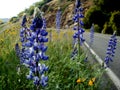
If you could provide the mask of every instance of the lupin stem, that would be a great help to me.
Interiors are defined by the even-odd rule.
[[[38,61],[36,61],[36,76],[40,77],[39,76],[38,65]],[[39,85],[36,86],[37,90],[41,90],[39,89]],[[38,36],[37,34],[36,42],[38,43]],[[36,52],[36,54],[40,51],[37,49]]]
[[[80,59],[80,37],[79,28],[80,26],[79,21],[79,17],[78,19],[78,59]]]
[[[81,44],[80,39],[80,35],[79,31],[81,27],[80,26],[80,18],[78,18],[78,23],[77,21],[78,29],[78,63],[79,61],[80,59],[80,52],[81,54],[80,49],[80,42]],[[78,64],[78,68],[80,68],[80,63],[79,63]],[[78,77],[80,77],[80,71],[78,74]],[[79,90],[80,90],[80,84],[79,86]],[[79,12],[77,12],[78,14],[79,16]]]
[[[36,75],[39,77],[39,73],[37,69]],[[38,37],[37,35],[36,41],[38,44]],[[36,62],[36,67],[38,67],[38,62]],[[36,52],[36,54],[40,51],[37,49]]]
[[[80,19],[78,17],[78,61],[79,63],[80,57],[80,32],[79,34],[80,25],[79,21]],[[80,68],[80,64],[78,63],[78,68]],[[80,73],[78,73],[78,77],[80,77]],[[79,86],[79,90],[80,90],[80,84]]]

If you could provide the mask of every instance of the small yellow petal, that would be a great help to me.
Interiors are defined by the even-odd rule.
[[[95,82],[95,79],[97,78],[92,78],[92,81]]]
[[[91,79],[88,84],[90,86],[92,86],[93,85],[93,81]]]
[[[94,83],[96,78],[92,78],[89,82],[88,85],[92,86]]]
[[[78,78],[76,82],[78,83],[82,82],[81,81],[80,77],[79,80]]]

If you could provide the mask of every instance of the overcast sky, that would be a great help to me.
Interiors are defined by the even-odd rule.
[[[41,0],[0,0],[0,18],[10,18],[14,16],[18,16],[16,15],[20,13],[18,12],[20,12],[27,8],[34,3],[39,1],[43,1]]]

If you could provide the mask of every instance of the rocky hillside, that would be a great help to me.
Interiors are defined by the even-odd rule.
[[[55,27],[56,11],[57,13],[58,7],[60,7],[62,12],[61,25],[62,28],[65,28],[66,25],[71,26],[73,24],[73,20],[72,20],[74,8],[75,1],[73,0],[74,1],[70,0],[72,1],[64,0],[60,2],[57,1],[59,0],[52,0],[52,1],[46,4],[41,8],[43,12],[44,10],[45,13],[44,14],[47,21],[47,26],[50,27]],[[83,7],[85,11],[92,5],[92,1],[90,0],[82,0],[83,4]]]
[[[21,20],[24,13],[26,13],[28,17],[27,16],[28,20],[28,23],[31,23],[32,19],[32,16],[34,11],[34,7],[39,7],[41,10],[42,11],[44,12],[44,17],[46,18],[47,22],[47,27],[50,28],[54,27],[55,29],[56,25],[56,14],[58,10],[58,8],[60,8],[62,13],[61,16],[61,28],[65,28],[67,26],[71,27],[69,26],[73,25],[73,21],[72,19],[73,17],[75,4],[76,0],[43,0],[42,2],[38,2],[33,5],[31,5],[28,9],[24,9],[26,10],[20,12],[17,17],[12,17],[9,21],[13,23],[15,23]],[[92,4],[92,0],[81,0],[84,10],[85,13]]]

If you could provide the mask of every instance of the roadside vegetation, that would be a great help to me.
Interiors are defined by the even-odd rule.
[[[48,49],[46,53],[49,57],[50,58],[46,61],[39,60],[42,65],[43,63],[49,67],[49,70],[44,74],[49,78],[45,88],[41,84],[38,89],[38,88],[35,87],[38,85],[31,80],[26,79],[26,77],[29,73],[29,69],[24,66],[24,65],[20,63],[20,58],[17,54],[15,50],[15,47],[16,43],[20,45],[20,49],[24,46],[20,41],[20,34],[21,28],[25,27],[25,30],[27,25],[29,31],[29,29],[33,25],[32,29],[28,32],[36,38],[37,37],[36,41],[32,40],[31,38],[33,37],[26,37],[28,38],[26,39],[31,39],[32,42],[33,47],[37,41],[38,44],[37,38],[38,40],[38,34],[35,34],[36,32],[42,34],[39,32],[37,32],[37,28],[33,27],[38,25],[36,23],[42,24],[36,20],[41,18],[34,19],[37,21],[32,21],[33,17],[34,7],[36,6],[42,9],[44,5],[51,1],[52,0],[42,0],[44,1],[35,3],[35,6],[30,6],[30,8],[25,10],[25,11],[20,12],[17,17],[12,17],[8,23],[7,24],[7,25],[11,25],[11,27],[7,29],[0,34],[0,90],[51,90],[102,90],[110,90],[110,88],[111,82],[104,85],[104,79],[102,78],[105,72],[105,70],[104,66],[100,66],[100,65],[95,63],[91,63],[91,60],[88,60],[86,56],[86,52],[84,52],[83,48],[80,44],[80,40],[81,38],[84,42],[82,35],[80,38],[79,32],[83,34],[84,30],[80,28],[81,32],[80,32],[78,27],[78,32],[73,31],[70,29],[59,29],[61,30],[58,34],[55,29],[47,28],[48,35],[49,41],[44,44],[48,46]],[[91,24],[93,24],[97,32],[110,33],[111,35],[116,28],[118,33],[119,31],[118,26],[119,28],[118,22],[116,18],[118,18],[120,13],[115,11],[111,14],[107,14],[107,12],[111,12],[107,9],[102,12],[103,8],[102,8],[106,2],[104,0],[100,0],[97,2],[94,0],[94,6],[89,9],[85,15],[86,15],[84,20],[85,26],[85,28],[90,28]],[[27,17],[24,22],[28,22],[26,26],[24,27],[24,23],[23,26],[20,24],[22,16],[25,12]],[[70,3],[67,3],[61,10],[63,14],[65,10]],[[97,15],[101,17],[103,21],[99,18],[96,21],[95,15]],[[74,37],[74,39],[79,37],[78,42],[74,43],[73,37]],[[83,26],[82,19],[79,21],[76,22],[79,23]],[[108,27],[111,28],[111,31],[107,31]],[[70,2],[73,2],[73,0],[66,0],[66,1]],[[81,19],[76,19],[79,18],[75,16],[75,20],[79,20]],[[46,31],[42,30],[45,32],[41,33],[44,35]],[[2,28],[4,27],[0,26],[1,30],[4,29]],[[80,8],[80,12],[84,11]],[[82,13],[81,18],[82,18],[84,17]],[[60,2],[64,1],[64,0],[60,0]],[[38,62],[35,66],[37,67]],[[36,15],[39,14],[40,13],[36,13]],[[31,59],[27,58],[29,62],[29,60]],[[76,27],[74,28],[77,31]],[[114,44],[112,41],[109,46],[110,46],[112,42]],[[35,59],[38,56],[36,55]],[[78,6],[78,10],[79,12],[79,8]],[[116,35],[114,35],[113,40],[115,36]],[[28,46],[26,49],[30,47]],[[111,49],[109,49],[110,53]],[[98,5],[99,7],[96,6]],[[30,23],[33,22],[32,24]],[[26,36],[26,31],[25,34]],[[42,38],[41,41],[42,43]],[[76,51],[75,53],[73,52]]]

